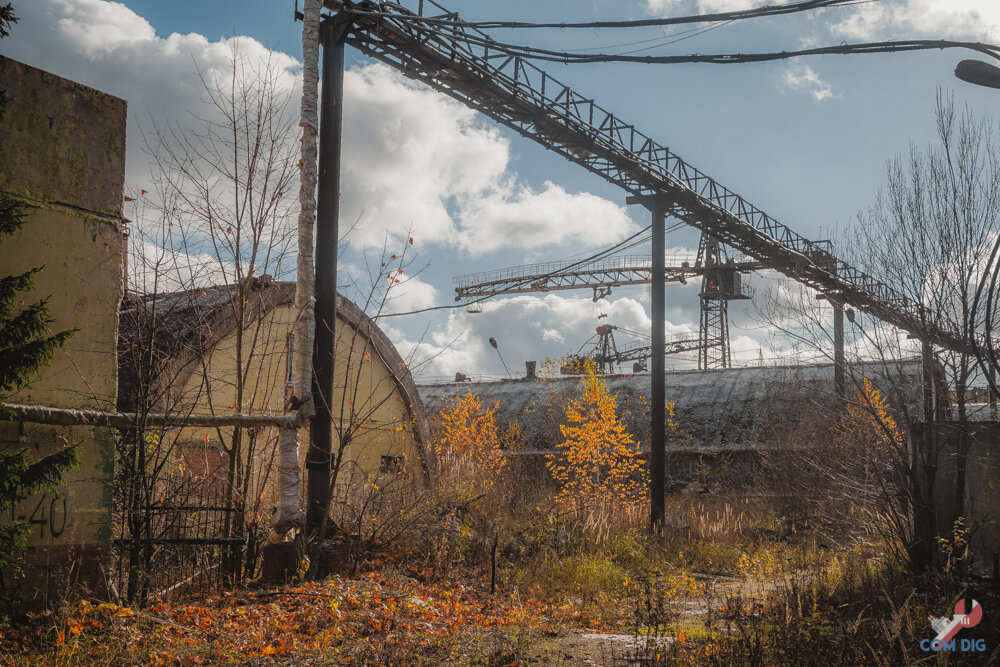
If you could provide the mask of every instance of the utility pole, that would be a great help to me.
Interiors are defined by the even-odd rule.
[[[666,418],[665,373],[665,225],[667,203],[664,197],[656,195],[628,197],[627,204],[643,204],[651,213],[652,232],[651,253],[651,339],[650,390],[650,530],[655,534],[662,533],[665,514],[665,470]]]
[[[327,507],[329,503],[333,445],[332,410],[334,383],[336,302],[337,294],[337,254],[339,235],[339,209],[343,110],[344,40],[349,24],[341,15],[326,16],[321,23],[320,36],[322,47],[322,81],[320,111],[315,271],[315,332],[313,356],[313,396],[316,412],[310,427],[310,442],[306,457],[307,479],[307,535],[323,539],[325,529]]]

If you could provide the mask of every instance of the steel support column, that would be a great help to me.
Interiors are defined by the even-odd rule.
[[[834,313],[834,380],[836,397],[842,404],[846,398],[846,369],[844,339],[844,305],[837,301],[831,300]]]
[[[652,533],[662,532],[665,513],[665,433],[666,429],[665,368],[665,226],[666,207],[663,198],[654,198],[650,207],[652,223],[651,328],[650,421],[650,526]]]
[[[307,475],[307,534],[322,536],[329,502],[333,447],[332,404],[334,385],[335,333],[337,282],[337,251],[339,235],[339,201],[342,139],[345,23],[337,17],[326,17],[321,24],[322,64],[322,81],[320,102],[319,155],[318,165],[315,276],[315,333],[313,357],[313,396],[316,414],[311,422],[309,446],[306,459]]]
[[[636,204],[645,206],[651,212],[651,293],[650,398],[650,473],[649,481],[650,501],[650,531],[657,534],[662,533],[665,513],[666,439],[665,356],[666,350],[665,325],[665,221],[669,203],[666,197],[654,195],[648,196],[629,196],[626,201],[630,205]]]

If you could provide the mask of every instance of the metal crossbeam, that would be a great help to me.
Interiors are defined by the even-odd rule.
[[[649,284],[653,264],[649,256],[614,256],[591,262],[581,266],[571,262],[553,262],[512,267],[495,271],[458,276],[453,279],[457,283],[455,300],[513,294],[577,289],[591,287],[614,287]],[[689,278],[705,274],[706,269],[697,265],[695,256],[676,256],[666,258],[666,281],[684,283]],[[762,268],[761,263],[745,260],[728,264],[739,271],[750,271]]]
[[[629,124],[520,57],[498,52],[487,33],[465,27],[457,16],[431,0],[420,0],[415,13],[399,4],[327,0],[331,9],[345,8],[369,12],[383,10],[433,15],[454,20],[454,25],[439,22],[432,26],[387,15],[355,15],[346,41],[359,50],[466,104],[634,195],[658,195],[668,202],[669,213],[791,278],[912,333],[927,336],[931,342],[953,350],[970,350],[967,340],[952,332],[927,326],[920,306],[880,281],[833,256],[825,246],[810,241],[694,167]]]
[[[619,347],[614,361],[618,363],[648,359],[651,355],[651,345],[647,344],[636,343],[628,346]],[[697,350],[701,349],[701,342],[698,337],[692,336],[684,338],[680,338],[673,340],[667,339],[665,353],[668,355]]]

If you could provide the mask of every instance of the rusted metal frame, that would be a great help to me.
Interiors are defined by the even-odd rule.
[[[643,345],[641,346],[631,346],[623,348],[618,348],[616,357],[613,361],[620,363],[648,358],[651,356],[651,345]],[[683,341],[667,342],[666,347],[665,354],[669,355],[698,350],[700,346],[700,342],[696,339]]]

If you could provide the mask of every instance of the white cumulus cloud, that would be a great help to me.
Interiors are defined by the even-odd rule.
[[[583,236],[600,243],[621,239],[637,228],[622,206],[588,193],[572,193],[550,182],[534,189],[511,169],[510,144],[496,127],[468,108],[379,64],[353,67],[345,76],[344,152],[341,191],[344,228],[358,222],[348,241],[355,249],[382,245],[387,238],[404,239],[411,234],[423,244],[456,249],[473,256],[508,248],[522,249],[571,244]],[[204,106],[199,72],[210,79],[226,71],[234,46],[250,63],[270,61],[277,72],[283,89],[291,93],[291,106],[297,108],[300,64],[294,57],[272,50],[248,36],[211,41],[196,33],[159,36],[147,20],[122,4],[105,0],[35,0],[16,6],[20,21],[4,44],[6,55],[126,99],[129,104],[127,179],[132,188],[149,186],[149,157],[144,153],[141,128],[150,129],[153,123],[194,124],[193,113],[204,117],[212,112]]]
[[[794,61],[786,67],[782,75],[782,86],[785,90],[802,91],[808,92],[817,103],[835,96],[829,83],[823,81],[812,67],[800,61]]]
[[[903,37],[920,38],[946,38],[996,40],[1000,37],[1000,4],[994,0],[883,0],[876,3],[861,4],[843,19],[833,24],[830,30],[833,34],[856,40],[880,40]]]
[[[510,146],[501,133],[471,110],[378,64],[348,71],[345,81],[345,125],[351,129],[345,133],[342,216],[359,224],[350,241],[356,247],[381,243],[385,236],[410,234],[423,243],[454,246],[474,256],[509,248],[535,248],[539,246],[569,244],[582,236],[600,243],[616,241],[637,229],[624,207],[588,193],[571,193],[549,181],[539,190],[533,189],[510,170]]]

